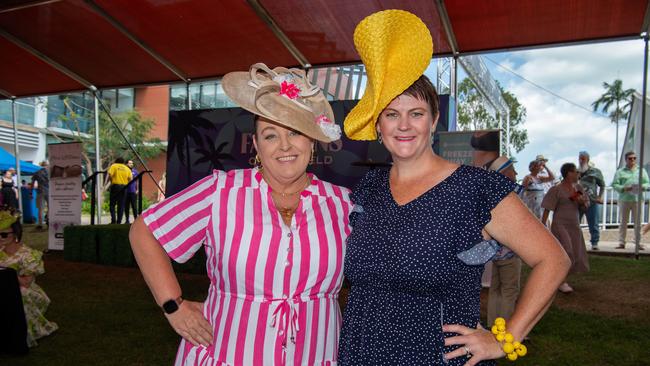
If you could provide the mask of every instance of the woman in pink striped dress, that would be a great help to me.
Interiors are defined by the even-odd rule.
[[[218,171],[145,211],[132,226],[130,235],[133,251],[147,283],[174,330],[183,337],[176,358],[176,365],[336,365],[341,316],[337,298],[341,285],[345,240],[349,233],[348,216],[351,206],[347,189],[325,182],[306,172],[316,140],[328,143],[340,139],[340,128],[334,123],[332,110],[320,89],[311,85],[302,70],[278,68],[272,70],[263,64],[254,64],[248,72],[233,72],[223,78],[223,88],[230,98],[256,115],[254,141],[259,166],[253,169]],[[207,254],[207,271],[211,282],[206,300],[202,303],[182,299],[182,292],[167,256],[184,263],[202,246]]]

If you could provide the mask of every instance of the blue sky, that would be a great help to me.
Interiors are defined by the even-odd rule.
[[[643,40],[571,46],[512,52],[486,54],[484,60],[494,77],[508,90],[516,95],[518,99],[527,109],[527,118],[524,126],[528,129],[529,143],[525,149],[514,155],[518,162],[516,166],[520,180],[528,171],[528,163],[541,153],[550,160],[548,164],[553,171],[559,174],[559,167],[566,162],[577,162],[578,151],[588,150],[592,160],[603,172],[607,185],[611,183],[615,170],[615,125],[605,116],[591,112],[591,105],[603,92],[602,81],[612,82],[617,78],[622,79],[624,88],[633,88],[641,92],[643,71]],[[584,108],[569,103],[517,77],[489,60],[502,65],[531,81],[559,95]],[[621,123],[619,129],[619,150],[625,133],[626,123]]]

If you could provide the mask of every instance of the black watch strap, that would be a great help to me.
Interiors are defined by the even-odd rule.
[[[167,314],[171,314],[177,311],[179,308],[183,300],[180,296],[179,297],[175,299],[171,299],[163,303],[162,306],[163,311]]]

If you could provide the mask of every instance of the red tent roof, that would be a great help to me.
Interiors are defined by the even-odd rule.
[[[302,1],[298,0],[102,0],[4,0],[0,6],[0,95],[17,97],[65,92],[84,89],[90,85],[102,88],[174,82],[217,77],[234,70],[245,70],[254,62],[262,61],[270,65],[298,66],[357,63],[359,59],[352,42],[353,27],[366,16],[382,9],[399,8],[413,12],[425,21],[433,35],[435,56],[541,46],[563,43],[585,42],[636,37],[648,26],[648,0],[357,0]]]

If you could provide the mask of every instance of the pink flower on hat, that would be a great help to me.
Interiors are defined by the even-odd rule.
[[[281,88],[279,94],[283,95],[292,100],[297,98],[298,97],[301,90],[295,85],[297,84],[286,82],[288,81],[284,81],[280,84]]]
[[[340,138],[341,134],[340,126],[331,121],[326,115],[322,114],[317,117],[315,122],[321,129],[324,134],[329,138],[333,140],[337,140]]]
[[[321,114],[316,118],[316,122],[319,126],[320,125],[324,123],[328,123],[329,124],[333,123],[328,117],[323,114]]]

